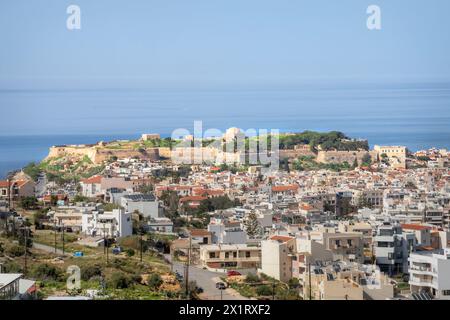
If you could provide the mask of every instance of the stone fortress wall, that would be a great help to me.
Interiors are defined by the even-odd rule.
[[[352,165],[357,158],[358,163],[361,164],[364,157],[368,154],[371,158],[372,161],[378,161],[378,155],[376,151],[369,151],[362,150],[358,151],[319,151],[317,155],[316,161],[322,163],[341,163],[346,162]]]
[[[46,159],[61,157],[68,155],[70,155],[82,157],[87,156],[93,163],[98,164],[113,157],[117,157],[118,159],[125,158],[133,158],[135,157],[144,160],[159,160],[159,152],[158,148],[148,148],[143,150],[123,149],[109,149],[99,145],[71,145],[69,146],[54,146],[50,148],[49,153]]]

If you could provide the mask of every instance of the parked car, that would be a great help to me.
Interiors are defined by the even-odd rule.
[[[231,270],[227,272],[227,275],[228,277],[233,276],[239,276],[242,274],[240,273],[239,272],[234,270]]]
[[[199,287],[196,287],[196,293],[199,294],[200,294],[204,292],[203,288]]]
[[[81,251],[78,251],[74,252],[73,256],[76,257],[80,257],[84,256],[84,253]]]
[[[112,253],[116,255],[121,253],[122,252],[122,248],[119,246],[117,246],[112,249]]]
[[[219,283],[216,283],[216,288],[220,290],[222,290],[226,289],[226,287],[225,283],[221,282],[217,282]]]

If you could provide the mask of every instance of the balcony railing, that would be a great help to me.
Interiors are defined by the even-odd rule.
[[[417,271],[433,272],[432,268],[420,266],[416,266],[414,265],[410,267],[410,270]]]

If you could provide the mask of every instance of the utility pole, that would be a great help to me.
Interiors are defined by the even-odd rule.
[[[186,296],[189,297],[189,267],[191,258],[192,242],[192,238],[190,234],[189,236],[189,243],[188,256],[186,264],[185,284]]]
[[[62,227],[62,250],[63,255],[65,255],[65,237],[64,239],[65,235],[65,229],[64,231],[65,227],[63,222]]]
[[[272,300],[275,300],[275,290],[276,284],[275,286],[275,281],[273,281],[272,286]]]
[[[109,231],[107,237],[107,242],[106,253],[107,265],[109,262]]]
[[[371,244],[372,250],[372,264],[375,265],[376,260],[374,247],[374,243],[373,239]]]
[[[54,251],[56,255],[57,252],[57,235],[56,222],[56,218],[54,221]]]
[[[8,191],[7,189],[8,195],[8,210],[11,211],[11,192],[10,179],[7,179]]]
[[[309,260],[308,265],[308,272],[309,276],[308,274],[309,282],[309,300],[312,300],[312,294],[311,277],[311,263]]]
[[[103,232],[104,248],[104,253],[106,256],[106,250],[107,252],[106,247],[106,232],[105,223],[103,223]]]
[[[142,264],[143,256],[143,233],[141,229],[140,231],[140,261]]]
[[[24,273],[26,276],[27,272],[27,249],[28,235],[28,231],[27,227],[25,227],[22,229],[24,232],[24,244],[25,248],[24,263]]]

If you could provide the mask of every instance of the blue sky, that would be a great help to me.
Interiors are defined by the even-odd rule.
[[[362,79],[392,78],[399,79],[448,79],[450,74],[450,27],[448,20],[450,0],[421,1],[417,0],[326,0],[137,0],[129,1],[107,0],[41,0],[37,1],[17,0],[1,0],[0,5],[0,89],[35,89],[111,87],[143,87],[155,85],[202,85],[214,83],[288,83],[308,79],[330,79],[339,78]],[[82,30],[69,32],[66,27],[66,7],[71,4],[80,5],[82,13]],[[382,12],[382,31],[369,31],[366,27],[366,7],[371,4],[380,5]]]

